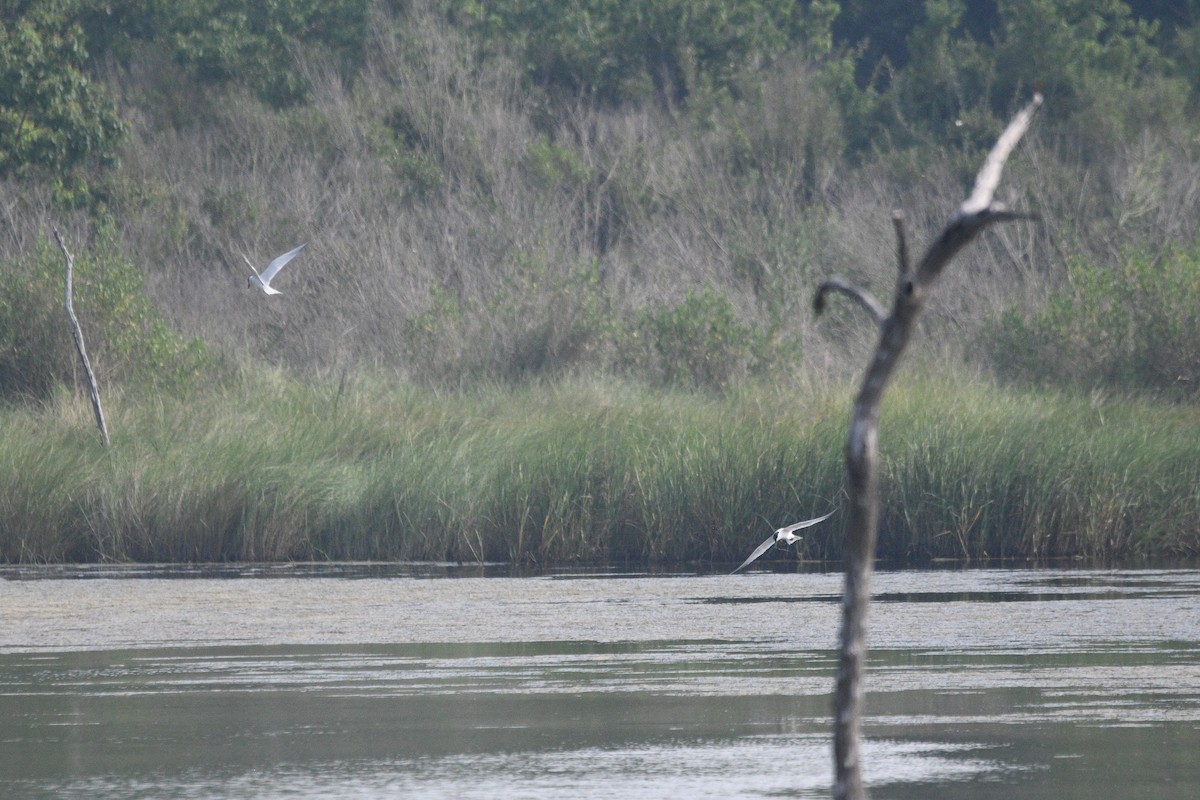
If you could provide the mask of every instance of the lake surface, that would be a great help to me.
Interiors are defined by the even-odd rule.
[[[831,775],[830,710],[841,574],[489,576],[431,566],[331,565],[208,569],[0,567],[0,788],[0,797],[29,798],[642,798],[828,798]],[[865,770],[874,798],[1200,798],[1200,570],[1038,570],[880,571],[871,612]]]

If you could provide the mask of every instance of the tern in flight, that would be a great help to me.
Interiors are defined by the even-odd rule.
[[[734,570],[731,574],[738,572],[765,553],[773,546],[777,544],[791,545],[801,540],[802,536],[797,536],[794,531],[815,525],[827,519],[835,513],[836,509],[822,516],[797,523],[775,530],[772,535],[756,548],[744,562]]]
[[[305,243],[288,252],[273,259],[260,275],[257,270],[244,254],[243,258],[250,267],[253,274],[247,277],[247,287],[258,286],[266,295],[275,295],[281,293],[269,285],[271,281],[282,267],[286,264],[304,249],[307,243]]]

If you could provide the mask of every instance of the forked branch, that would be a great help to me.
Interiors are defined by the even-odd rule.
[[[834,797],[838,800],[862,800],[868,796],[862,777],[860,734],[864,695],[863,676],[867,650],[865,628],[879,521],[877,426],[881,399],[906,346],[930,286],[956,253],[991,223],[1027,217],[1011,211],[993,199],[1006,160],[1027,129],[1042,98],[1039,94],[1013,118],[987,157],[971,193],[929,247],[915,269],[910,269],[902,214],[892,216],[897,238],[898,279],[891,312],[887,315],[868,293],[834,278],[821,284],[813,303],[818,312],[823,308],[826,294],[834,291],[846,294],[867,310],[881,331],[879,342],[855,401],[845,451],[850,508],[844,550],[845,572],[839,659],[834,696],[834,744],[835,766]]]

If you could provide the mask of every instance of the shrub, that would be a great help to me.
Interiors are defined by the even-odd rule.
[[[983,331],[984,344],[1001,376],[1039,383],[1067,383],[1092,388],[1144,389],[1194,395],[1200,388],[1200,248],[1169,251],[1158,260],[1143,253],[1132,254],[1111,268],[1078,261],[1068,264],[1068,287],[1052,294],[1042,309],[1029,313],[1018,307],[1009,308],[998,322]]]
[[[109,234],[100,234],[93,250],[75,253],[73,304],[99,378],[103,381],[130,380],[165,388],[181,387],[212,362],[199,340],[187,341],[169,327],[144,293],[142,274],[135,265],[119,254]],[[23,397],[48,398],[56,384],[72,382],[78,360],[63,308],[64,264],[61,252],[47,239],[42,240],[33,254],[0,263],[0,400]]]
[[[708,287],[701,292],[690,291],[678,305],[643,310],[623,345],[624,359],[627,370],[667,386],[717,389],[726,388],[736,378],[758,370],[769,358],[771,337],[741,321],[727,296]]]
[[[597,364],[616,324],[608,312],[597,260],[576,260],[559,264],[552,261],[553,254],[514,252],[506,259],[505,274],[490,287],[484,297],[463,299],[443,289],[433,290],[427,308],[405,321],[403,339],[410,371],[427,379],[454,381],[464,376],[489,380],[511,381],[566,372],[569,368]]]

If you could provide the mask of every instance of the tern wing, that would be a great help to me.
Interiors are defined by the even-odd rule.
[[[282,267],[290,261],[306,247],[307,243],[304,243],[294,249],[275,258],[264,270],[260,277],[264,283],[269,283]]]
[[[785,534],[817,524],[827,519],[835,513],[836,509],[822,516],[797,523],[780,529],[775,532],[778,534]]]
[[[729,574],[733,574],[739,571],[761,556],[775,544],[777,540],[775,534],[773,534],[757,547],[743,563]]]

